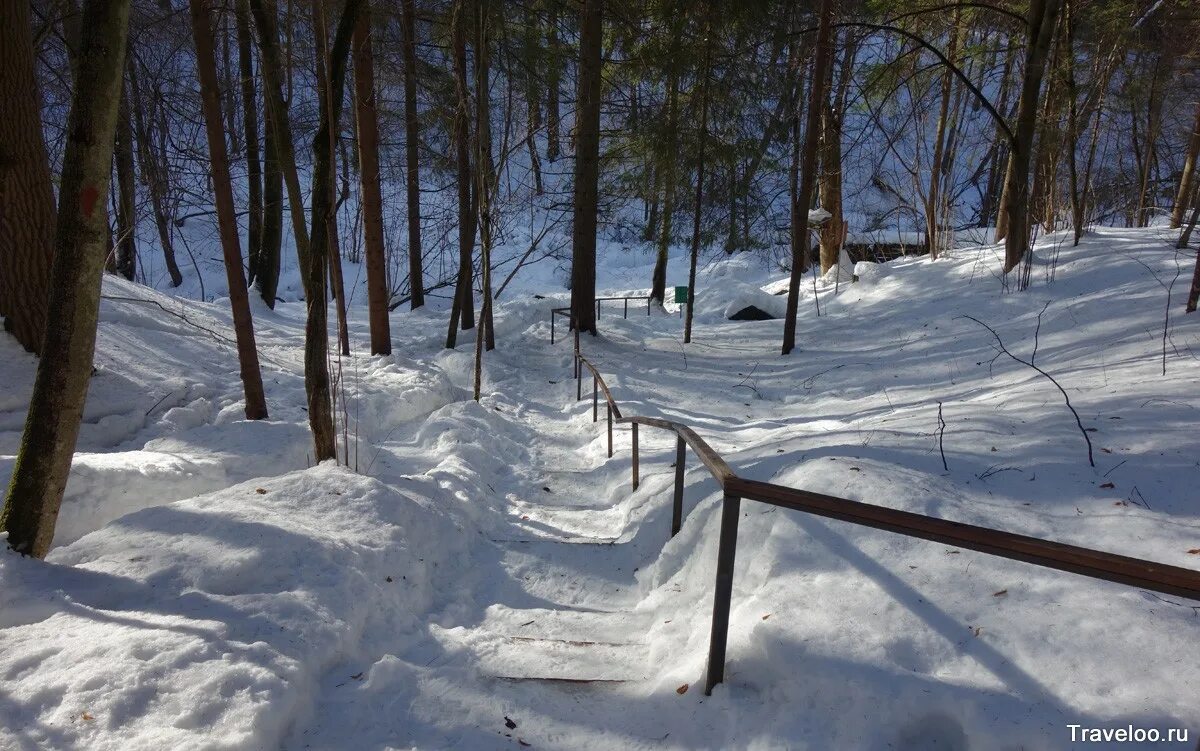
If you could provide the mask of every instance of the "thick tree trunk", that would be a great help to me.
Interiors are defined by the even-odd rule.
[[[1007,229],[1003,270],[1006,274],[1020,263],[1028,249],[1030,240],[1028,215],[1029,211],[1029,173],[1042,79],[1061,0],[1031,0],[1028,16],[1029,35],[1016,123],[1004,191],[1003,209],[1007,212]]]
[[[448,349],[456,345],[456,332],[460,324],[463,330],[474,328],[473,273],[473,250],[475,235],[474,204],[472,196],[472,168],[470,158],[470,109],[467,77],[466,44],[468,7],[465,0],[456,0],[452,14],[452,43],[457,102],[454,123],[454,143],[457,167],[457,185],[459,232],[459,265],[455,297],[446,343]]]
[[[109,190],[118,104],[120,98],[130,0],[88,0],[84,5],[79,50],[79,72],[67,125],[44,338],[24,430],[0,519],[0,527],[8,532],[7,544],[16,551],[42,559],[49,550],[77,438],[92,369],[108,223],[103,208]],[[28,35],[28,23],[13,28],[16,34]]]
[[[379,170],[378,135],[372,43],[371,16],[368,5],[360,15],[354,37],[354,81],[360,185],[362,201],[370,331],[371,355],[386,355],[391,353],[390,326],[388,311],[388,292]],[[419,278],[412,294],[419,294]],[[406,16],[406,38],[408,33]]]
[[[595,334],[596,237],[597,227],[601,89],[603,26],[603,0],[584,0],[581,12],[580,58],[577,84],[578,112],[572,238],[571,305],[573,326],[579,331]]]
[[[304,280],[306,300],[314,294],[307,287],[310,241],[305,220],[306,214],[295,159],[295,148],[285,101],[283,97],[283,71],[275,18],[275,7],[272,0],[249,0],[256,27],[260,51],[260,68],[263,79],[264,99],[274,142],[272,153],[283,177],[287,192],[292,226],[302,278]]]
[[[260,370],[244,272],[224,134],[212,25],[212,0],[189,0],[191,22],[196,50],[196,64],[207,136],[219,230],[225,265],[241,375],[245,398],[245,415],[248,420],[264,419],[268,416]]]
[[[131,282],[135,277],[137,265],[135,199],[135,180],[130,95],[129,87],[123,85],[119,107],[115,141],[115,158],[117,178],[117,227],[115,271]]]
[[[0,101],[4,101],[4,114],[0,119],[0,315],[4,320],[4,326],[26,350],[39,354],[46,322],[55,229],[54,198],[48,157],[43,135],[33,46],[30,31],[30,3],[22,1],[0,3]]]
[[[797,199],[792,205],[792,210],[802,212],[800,219],[804,227],[792,248],[793,254],[783,335],[782,354],[787,355],[794,349],[796,332],[800,282],[804,261],[809,252],[809,233],[807,229],[807,212],[811,202],[816,179],[821,110],[824,97],[824,86],[832,55],[832,32],[833,0],[821,0],[816,52],[810,89],[803,156],[800,171],[800,182]]]
[[[308,266],[303,270],[307,279],[307,313],[305,347],[305,380],[310,427],[313,434],[315,458],[318,462],[336,458],[336,434],[333,417],[330,377],[328,366],[328,321],[326,276],[329,259],[330,219],[333,212],[333,161],[331,133],[336,132],[342,106],[346,65],[351,43],[351,37],[364,0],[347,0],[336,30],[334,42],[329,55],[329,79],[327,96],[321,99],[319,128],[313,142],[313,172],[311,241]],[[323,35],[318,27],[317,42],[319,55]]]
[[[420,185],[418,150],[419,144],[419,126],[416,95],[417,63],[415,37],[415,17],[414,0],[401,0],[404,59],[405,122],[406,146],[406,185],[410,303],[412,311],[424,306],[424,287],[421,230]]]
[[[1172,212],[1170,228],[1177,228],[1181,226],[1186,209],[1193,190],[1194,178],[1197,159],[1200,158],[1200,102],[1197,102],[1195,122],[1193,126]]]
[[[260,157],[258,111],[254,68],[252,54],[253,37],[250,27],[250,13],[248,0],[235,0],[235,22],[238,46],[239,70],[242,104],[242,125],[244,134],[247,169],[246,177],[248,194],[247,219],[248,235],[247,250],[249,282],[255,282],[260,264],[259,260],[263,241],[264,210],[263,201],[262,166]]]

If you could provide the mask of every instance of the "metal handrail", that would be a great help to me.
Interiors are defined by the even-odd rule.
[[[677,436],[671,535],[679,533],[682,521],[685,447],[690,446],[723,490],[723,500],[713,612],[705,688],[706,696],[723,679],[740,507],[743,498],[806,513],[937,542],[1048,568],[1200,601],[1200,571],[1037,538],[739,477],[718,453],[687,425],[666,419],[634,415],[624,416],[598,369],[581,353],[576,329],[574,351],[577,399],[581,398],[582,370],[585,365],[593,375],[593,421],[598,420],[598,393],[604,393],[608,418],[608,457],[613,456],[612,422],[632,425],[632,486],[635,491],[640,483],[638,425],[670,430]]]
[[[620,300],[624,302],[623,318],[628,318],[628,301],[633,300],[645,300],[647,316],[651,315],[651,303],[654,298],[650,293],[646,295],[606,296],[594,298],[596,309],[596,318],[600,319],[601,301],[611,301]],[[555,344],[555,316],[560,315],[571,319],[571,308],[567,307],[551,308],[551,344]]]

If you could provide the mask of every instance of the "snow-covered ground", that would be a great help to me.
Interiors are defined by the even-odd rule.
[[[227,301],[194,303],[107,278],[95,376],[54,550],[44,563],[0,554],[0,748],[457,748],[1048,749],[1105,747],[1104,743],[1072,744],[1070,725],[1190,730],[1190,744],[1143,744],[1148,748],[1193,748],[1200,736],[1200,617],[1194,603],[748,502],[743,504],[726,679],[709,698],[703,692],[720,503],[717,485],[694,457],[688,456],[683,531],[669,540],[674,437],[643,428],[640,489],[630,492],[629,430],[617,428],[612,460],[588,399],[575,402],[569,343],[549,344],[549,309],[566,301],[552,270],[533,269],[516,280],[496,311],[498,349],[486,358],[483,401],[469,400],[473,334],[444,351],[444,306],[392,316],[395,356],[366,357],[366,311],[351,311],[356,355],[339,363],[350,467],[311,466],[302,384],[303,305],[254,309],[271,420],[243,421]],[[1053,283],[1039,264],[1027,293],[1002,293],[995,246],[859,269],[860,282],[831,284],[804,282],[797,352],[780,358],[781,321],[726,321],[733,307],[779,288],[780,274],[747,256],[715,263],[699,274],[694,342],[685,346],[677,313],[603,307],[600,338],[582,343],[628,414],[664,415],[690,424],[744,476],[1198,569],[1200,541],[1200,317],[1176,315],[1191,267],[1151,230],[1101,230],[1075,249],[1062,245]],[[35,361],[0,337],[0,481],[10,472]],[[609,247],[600,276],[605,293],[644,292],[649,258]],[[993,326],[1012,352],[1035,361],[1066,388],[1095,448],[1091,468],[1084,439],[1053,383],[995,351],[991,334],[965,314]],[[1162,375],[1165,289],[1180,268],[1174,299]],[[673,258],[668,281],[684,283],[683,256]],[[939,452],[939,402],[946,426]]]

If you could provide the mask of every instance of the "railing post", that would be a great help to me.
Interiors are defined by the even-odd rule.
[[[628,297],[624,297],[624,312],[623,316],[626,320],[628,317]]]
[[[675,472],[675,480],[671,529],[671,536],[674,537],[681,529],[683,507],[684,465],[686,444],[682,436],[677,437]]]
[[[576,363],[577,396],[577,401],[582,400],[582,362],[577,356]]]
[[[607,416],[607,428],[608,450],[608,457],[611,458],[613,454],[612,414],[612,404],[606,402]]]
[[[596,319],[599,320],[600,316],[600,307],[601,301],[597,299],[596,304]]]
[[[632,426],[632,490],[637,490],[639,483],[639,456],[638,433],[638,423],[634,422]]]
[[[598,381],[594,372],[593,377],[593,423],[598,421]]]
[[[555,342],[555,322],[556,314],[552,309],[551,316],[551,344],[553,345]]]
[[[740,516],[740,497],[726,494],[723,499],[714,600],[705,688],[705,695],[711,695],[714,685],[723,682],[736,549],[738,524]]]
[[[651,312],[651,297],[647,296],[646,300],[647,306],[646,304],[647,316],[650,316]]]

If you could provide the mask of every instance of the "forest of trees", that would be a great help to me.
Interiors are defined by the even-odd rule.
[[[1200,214],[1200,83],[1195,78],[1200,15],[1184,0],[994,0],[988,3],[828,0],[725,3],[666,0],[13,0],[0,6],[0,306],[7,331],[40,359],[24,438],[1,519],[13,548],[41,557],[49,547],[90,377],[103,273],[170,289],[199,271],[193,226],[213,226],[223,256],[248,419],[266,418],[270,399],[259,372],[250,295],[276,306],[282,267],[299,268],[307,310],[305,377],[316,460],[337,458],[329,350],[350,354],[341,259],[364,262],[369,296],[371,354],[390,353],[389,311],[423,306],[435,294],[450,301],[445,346],[476,325],[475,392],[479,397],[483,357],[496,345],[492,305],[522,266],[556,263],[572,293],[572,325],[593,333],[598,239],[656,257],[646,288],[662,303],[670,278],[694,277],[697,257],[707,252],[761,254],[792,276],[782,352],[794,349],[799,276],[812,267],[824,274],[872,232],[934,259],[951,248],[956,230],[985,227],[1004,248],[997,273],[1014,292],[1028,287],[1037,236],[1069,230],[1075,242],[1093,225],[1171,226],[1185,252]],[[669,248],[690,247],[691,269],[668,268]],[[1185,306],[1195,311],[1200,285],[1199,264]],[[829,213],[810,234],[810,208]]]

